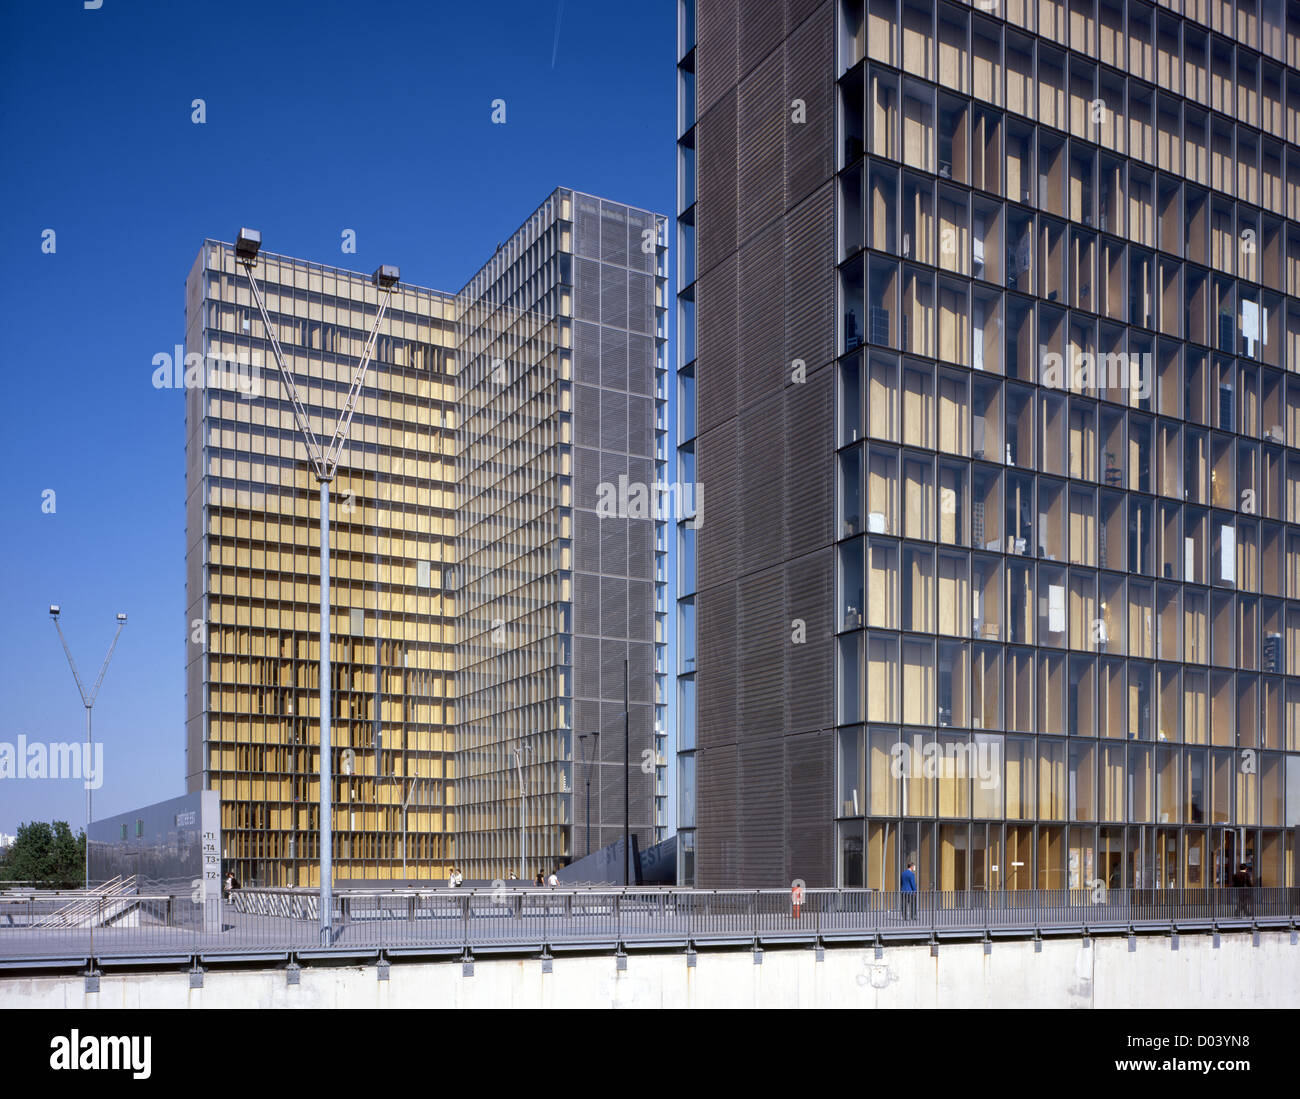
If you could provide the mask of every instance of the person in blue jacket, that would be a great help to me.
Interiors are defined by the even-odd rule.
[[[916,919],[916,901],[917,885],[915,873],[915,862],[909,860],[907,867],[901,877],[902,906],[904,919]]]

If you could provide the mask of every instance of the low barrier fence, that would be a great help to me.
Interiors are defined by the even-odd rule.
[[[1296,928],[1300,912],[1300,888],[1082,889],[902,893],[867,890],[806,889],[794,894],[787,890],[585,889],[530,889],[351,890],[334,894],[331,927],[323,937],[318,918],[319,894],[306,890],[248,889],[222,900],[193,901],[187,896],[143,893],[129,898],[40,893],[0,895],[0,965],[36,964],[50,959],[248,958],[317,952],[471,954],[494,950],[599,949],[639,945],[760,944],[764,942],[983,937],[1016,934],[1266,927]],[[94,912],[83,925],[53,924],[48,916],[78,900],[77,913]]]

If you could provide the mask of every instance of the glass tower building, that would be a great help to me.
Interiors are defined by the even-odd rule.
[[[625,802],[641,849],[667,834],[667,526],[661,510],[637,504],[667,477],[667,230],[660,215],[558,189],[457,295],[399,284],[388,309],[334,483],[331,520],[333,859],[337,879],[440,879],[454,863],[471,879],[517,874],[525,847],[528,878],[622,838]],[[224,861],[246,885],[319,885],[319,495],[245,270],[228,244],[206,241],[188,278],[186,360],[168,367],[187,383],[187,789],[220,791]],[[378,309],[379,293],[367,276],[261,252],[255,274],[314,433],[330,439]],[[627,665],[630,773],[625,800],[624,688]]]
[[[680,766],[698,788],[694,804],[682,797],[683,879],[702,885],[834,884],[894,889],[909,858],[924,889],[1220,886],[1243,861],[1263,886],[1294,884],[1300,807],[1300,399],[1300,219],[1300,5],[1273,0],[1134,2],[1047,0],[966,4],[927,0],[684,0],[679,70],[682,254],[680,393],[694,417],[691,459],[711,493],[710,518],[695,540],[697,590],[679,601],[678,626],[698,660]],[[766,520],[749,505],[764,478],[785,488],[783,533],[756,547],[745,532]],[[744,687],[762,673],[785,677],[812,653],[818,670],[771,709]],[[730,528],[721,513],[726,495],[737,500]]]
[[[657,511],[637,511],[632,488],[666,481],[666,222],[654,214],[561,188],[555,191],[459,294],[457,403],[461,413],[458,453],[458,748],[459,860],[470,877],[536,876],[623,837],[625,751],[630,749],[630,827],[643,848],[666,833],[666,525]],[[630,701],[624,742],[625,665]]]
[[[319,885],[319,501],[315,480],[244,269],[228,244],[206,241],[188,278],[186,346],[194,368],[203,356],[204,379],[227,384],[191,385],[186,394],[187,482],[187,789],[220,791],[224,861],[246,885],[309,886]],[[334,869],[338,879],[433,877],[447,864],[453,830],[454,612],[447,575],[454,561],[455,427],[454,384],[455,300],[450,296],[401,284],[390,303],[334,484],[331,547],[334,830]],[[316,436],[330,438],[379,306],[379,292],[364,275],[262,252],[255,274]]]

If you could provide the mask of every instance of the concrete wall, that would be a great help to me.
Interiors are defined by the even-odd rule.
[[[870,948],[830,947],[820,963],[810,948],[766,951],[759,966],[748,951],[700,954],[693,969],[682,954],[631,954],[624,972],[617,971],[614,957],[555,957],[552,973],[544,974],[540,960],[478,960],[473,976],[464,977],[459,963],[392,964],[388,982],[378,981],[376,967],[303,967],[299,986],[288,986],[283,970],[208,970],[202,989],[190,989],[188,973],[102,975],[99,993],[84,993],[84,977],[0,977],[0,1008],[395,1007],[826,1007],[1089,1008],[1300,1007],[1300,946],[1292,946],[1288,933],[1262,933],[1256,948],[1249,934],[1224,934],[1216,951],[1209,935],[1183,935],[1175,952],[1167,936],[1140,937],[1132,954],[1125,938],[1094,939],[1086,950],[1079,939],[1045,941],[1036,955],[1032,942],[996,942],[987,957],[980,944],[944,944],[934,959],[926,946],[887,946],[879,961]]]

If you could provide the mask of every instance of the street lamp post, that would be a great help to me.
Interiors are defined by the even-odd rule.
[[[127,621],[127,614],[117,613],[117,629],[95,682],[88,694],[80,679],[75,663],[60,626],[59,619],[61,609],[58,604],[50,604],[49,612],[72,672],[86,712],[86,748],[85,767],[87,773],[92,765],[92,711],[120,635]],[[85,876],[85,889],[90,890],[90,833],[93,793],[89,772],[83,776],[86,788]]]
[[[625,656],[625,707],[624,711],[625,729],[625,791],[624,866],[624,882],[625,890],[630,884],[630,726],[629,660]]]
[[[599,732],[595,731],[590,733],[580,734],[579,739],[583,749],[583,760],[586,771],[586,855],[591,855],[590,830],[590,784],[591,774],[585,741],[590,737],[598,742]],[[594,746],[598,749],[598,743]]]
[[[403,833],[402,846],[403,868],[403,880],[407,880],[407,845],[408,841],[407,822],[407,812],[411,797],[414,792],[418,779],[412,778],[408,780],[407,792],[402,805],[402,819]]]
[[[320,778],[320,935],[323,946],[332,942],[332,804],[329,520],[330,484],[334,478],[386,310],[401,273],[396,267],[385,265],[375,270],[372,281],[384,294],[328,448],[324,450],[312,428],[283,355],[275,329],[270,320],[254,271],[261,245],[261,233],[243,227],[235,241],[236,260],[244,266],[252,293],[259,309],[283,385],[288,396],[319,487],[320,507],[320,678],[319,686],[320,740],[319,758]]]
[[[519,779],[520,789],[520,881],[527,881],[526,870],[526,782],[523,766],[523,752],[533,753],[532,745],[524,744],[518,748],[510,749],[510,755],[514,760]]]

